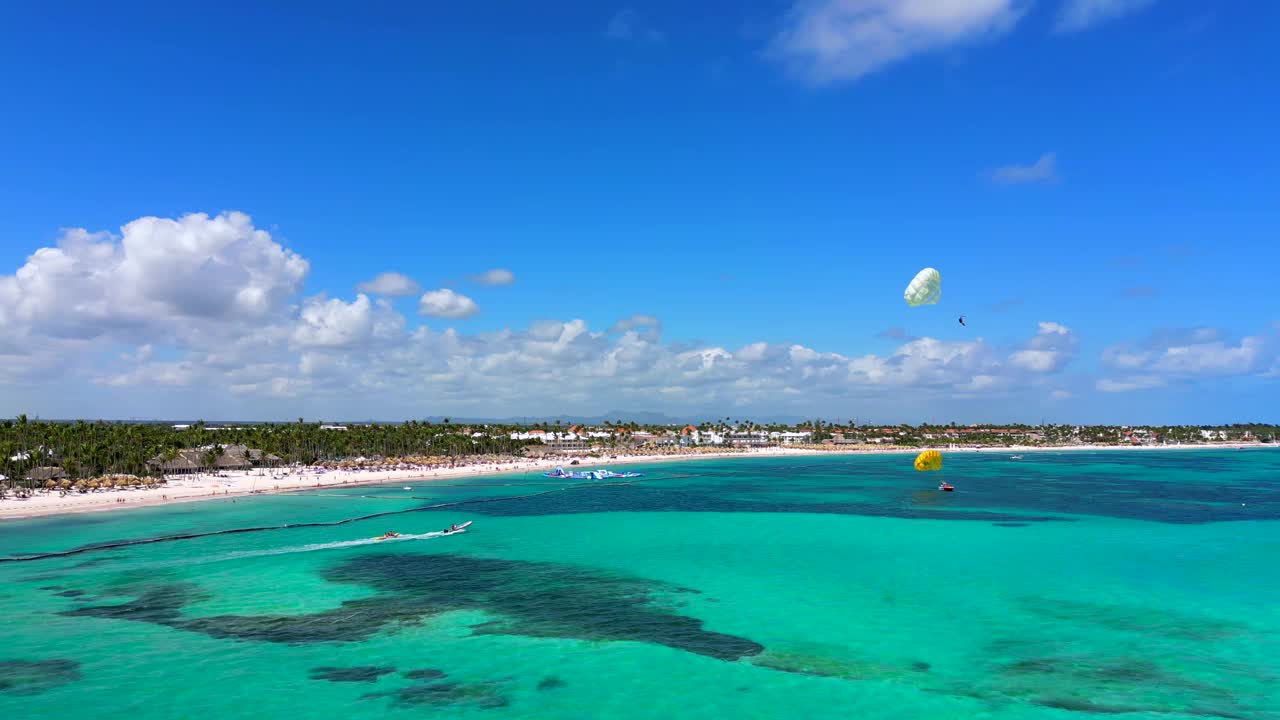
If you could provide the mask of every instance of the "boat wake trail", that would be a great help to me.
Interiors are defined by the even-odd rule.
[[[279,525],[238,528],[133,539],[85,546],[62,551],[0,557],[0,563],[29,562],[142,545],[190,540],[221,535],[278,531],[302,528],[333,527],[362,522],[368,520],[418,512],[431,511],[477,504],[525,499],[568,491],[623,486],[631,483],[621,482],[617,483],[594,483],[570,485],[531,494],[500,497],[479,498],[427,505],[375,513],[333,521],[292,523]]]
[[[310,552],[356,547],[377,544],[384,544],[405,541],[431,539],[466,532],[464,529],[448,533],[440,531],[418,534],[403,534],[393,538],[379,539],[369,538],[345,541],[319,543],[263,550],[245,551],[236,551],[213,559],[216,561]]]

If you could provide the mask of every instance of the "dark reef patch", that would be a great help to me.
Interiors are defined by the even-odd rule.
[[[1037,698],[1031,701],[1039,706],[1076,712],[1099,714],[1124,714],[1146,712],[1150,709],[1141,707],[1104,704],[1077,698],[1051,698]]]
[[[556,676],[546,676],[540,680],[537,686],[537,691],[546,691],[563,687],[567,684],[563,680]]]
[[[1171,638],[1196,641],[1216,641],[1247,631],[1249,627],[1242,623],[1198,615],[1185,614],[1163,607],[1107,604],[1039,597],[1020,598],[1021,604],[1032,612],[1051,619],[1069,622],[1098,625],[1113,630],[1132,633],[1160,635]]]
[[[65,611],[61,614],[69,616],[81,616],[108,619],[129,620],[171,626],[182,626],[181,610],[186,606],[199,601],[207,597],[195,585],[187,583],[159,583],[138,589],[134,600],[116,605],[87,606]]]
[[[368,683],[375,682],[379,677],[396,672],[395,668],[382,666],[366,666],[340,667],[322,666],[313,668],[309,672],[310,679],[317,680],[325,680],[331,682],[364,682]]]
[[[1171,672],[1152,659],[1144,657],[1074,654],[1070,655],[1031,655],[995,664],[982,683],[969,689],[978,691],[976,696],[995,702],[1022,700],[1036,705],[1075,712],[1102,714],[1142,713],[1187,715],[1226,718],[1251,718],[1252,714],[1247,702],[1233,692],[1205,681]],[[1016,643],[1002,643],[1014,650]]]
[[[1029,523],[1021,522],[995,522],[991,525],[998,527],[1014,528],[1015,527],[1025,527],[1029,526]]]
[[[699,620],[661,609],[654,602],[654,594],[672,591],[672,586],[632,577],[552,563],[500,560],[451,555],[363,555],[351,558],[325,574],[330,581],[371,586],[385,593],[371,601],[400,598],[442,609],[480,609],[503,619],[478,628],[476,632],[603,641],[634,641],[658,644],[724,660],[734,660],[762,652],[762,646],[747,639],[705,630]]]
[[[439,669],[429,668],[417,669],[404,672],[403,676],[408,679],[422,681],[440,679],[444,678],[447,674]]]
[[[509,704],[509,699],[498,691],[495,683],[448,683],[418,684],[392,691],[366,694],[361,699],[391,698],[394,705],[401,708],[428,707],[468,706],[486,709],[505,707]]]
[[[1196,524],[1240,520],[1280,519],[1280,487],[1264,481],[1280,469],[1276,462],[1244,466],[1220,454],[1083,452],[1054,455],[1051,462],[999,463],[981,455],[952,454],[949,474],[964,481],[964,493],[944,494],[893,479],[903,477],[901,458],[854,457],[788,467],[763,460],[727,461],[717,466],[703,466],[676,485],[670,477],[606,486],[582,487],[576,492],[497,500],[472,507],[475,513],[498,516],[527,516],[606,512],[742,512],[839,514],[918,519],[986,520],[1012,527],[1033,523],[1072,521],[1072,515],[1103,516],[1178,524]],[[765,475],[785,476],[784,483],[761,477]],[[1232,501],[1223,503],[1224,492]]]
[[[884,680],[888,679],[905,680],[915,673],[922,672],[918,667],[921,663],[914,662],[906,666],[892,663],[843,657],[821,648],[816,647],[795,651],[783,651],[771,650],[751,659],[751,663],[757,666],[781,672],[819,677],[849,680]]]
[[[88,568],[119,560],[120,556],[106,556],[85,560],[72,565],[67,568],[69,570]]]
[[[149,622],[217,637],[290,644],[361,641],[394,625],[417,622],[424,617],[455,610],[481,610],[500,619],[475,626],[472,632],[600,641],[633,641],[657,644],[728,661],[759,654],[764,648],[750,639],[704,630],[701,621],[660,606],[660,594],[672,592],[671,585],[562,564],[476,558],[456,555],[372,554],[351,557],[323,573],[330,582],[368,586],[380,591],[376,596],[343,602],[339,607],[318,613],[262,616],[228,615],[183,619],[181,609],[203,597],[194,586],[183,583],[163,583],[132,588],[135,599],[122,604],[89,606],[63,612],[67,615]]]
[[[574,493],[561,493],[497,500],[473,506],[468,510],[482,515],[510,517],[619,512],[684,512],[832,514],[913,519],[940,519],[1030,522],[1062,522],[1070,519],[1055,516],[1027,515],[1008,512],[954,508],[933,508],[910,504],[904,505],[886,496],[885,501],[803,502],[778,500],[778,486],[759,485],[759,492],[742,497],[732,497],[728,493],[742,493],[745,489],[735,482],[721,485],[667,486],[634,484],[588,487]]]
[[[55,592],[56,596],[70,598],[80,597],[86,595],[85,591],[77,590],[72,590],[64,590],[56,593]]]
[[[81,679],[80,662],[64,659],[49,659],[47,660],[8,660],[0,661],[0,693],[21,696],[34,695]]]

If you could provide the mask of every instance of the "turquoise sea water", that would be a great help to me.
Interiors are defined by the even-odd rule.
[[[653,465],[639,482],[567,484],[532,475],[297,493],[0,524],[0,557],[86,551],[0,565],[0,717],[181,718],[851,718],[1074,718],[1121,714],[1135,718],[1280,718],[1280,451],[1157,451],[947,455],[946,477],[958,492],[939,493],[934,478],[913,471],[907,456],[848,456],[706,461]],[[439,537],[433,531],[468,519],[476,522],[465,534]],[[98,549],[94,547],[176,534],[189,538]],[[387,543],[369,540],[389,528],[413,536]],[[301,523],[307,526],[212,535],[203,533]],[[378,512],[378,518],[323,525]]]

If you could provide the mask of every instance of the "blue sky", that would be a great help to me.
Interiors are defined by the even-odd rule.
[[[950,0],[946,3],[818,0],[762,3],[497,3],[475,8],[388,2],[191,8],[155,3],[57,3],[0,9],[0,311],[0,412],[62,417],[402,417],[663,411],[673,415],[856,415],[884,421],[1001,420],[1095,422],[1279,420],[1280,310],[1266,270],[1277,261],[1280,155],[1273,33],[1280,7],[1150,0]],[[925,265],[943,272],[942,303],[908,309],[902,288]],[[358,286],[387,271],[413,280],[407,295],[359,294]],[[504,268],[512,281],[486,285],[476,275]]]

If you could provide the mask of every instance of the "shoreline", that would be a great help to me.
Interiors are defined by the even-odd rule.
[[[578,460],[582,469],[606,466],[686,462],[708,459],[729,459],[834,455],[885,455],[914,454],[930,448],[946,453],[1001,455],[1046,452],[1196,450],[1231,449],[1276,449],[1280,446],[1254,443],[1125,446],[1108,445],[955,447],[945,446],[876,448],[863,446],[836,450],[779,447],[733,452],[706,452],[624,455],[594,459],[581,456],[529,459],[503,463],[488,462],[433,470],[414,468],[390,470],[329,470],[315,471],[310,468],[264,469],[183,476],[155,489],[126,489],[62,496],[52,493],[39,494],[27,499],[6,498],[0,501],[0,521],[37,518],[188,503],[204,500],[233,499],[244,496],[281,494],[322,488],[379,485],[393,482],[428,483],[443,480],[549,470]],[[260,483],[270,487],[257,488]]]

